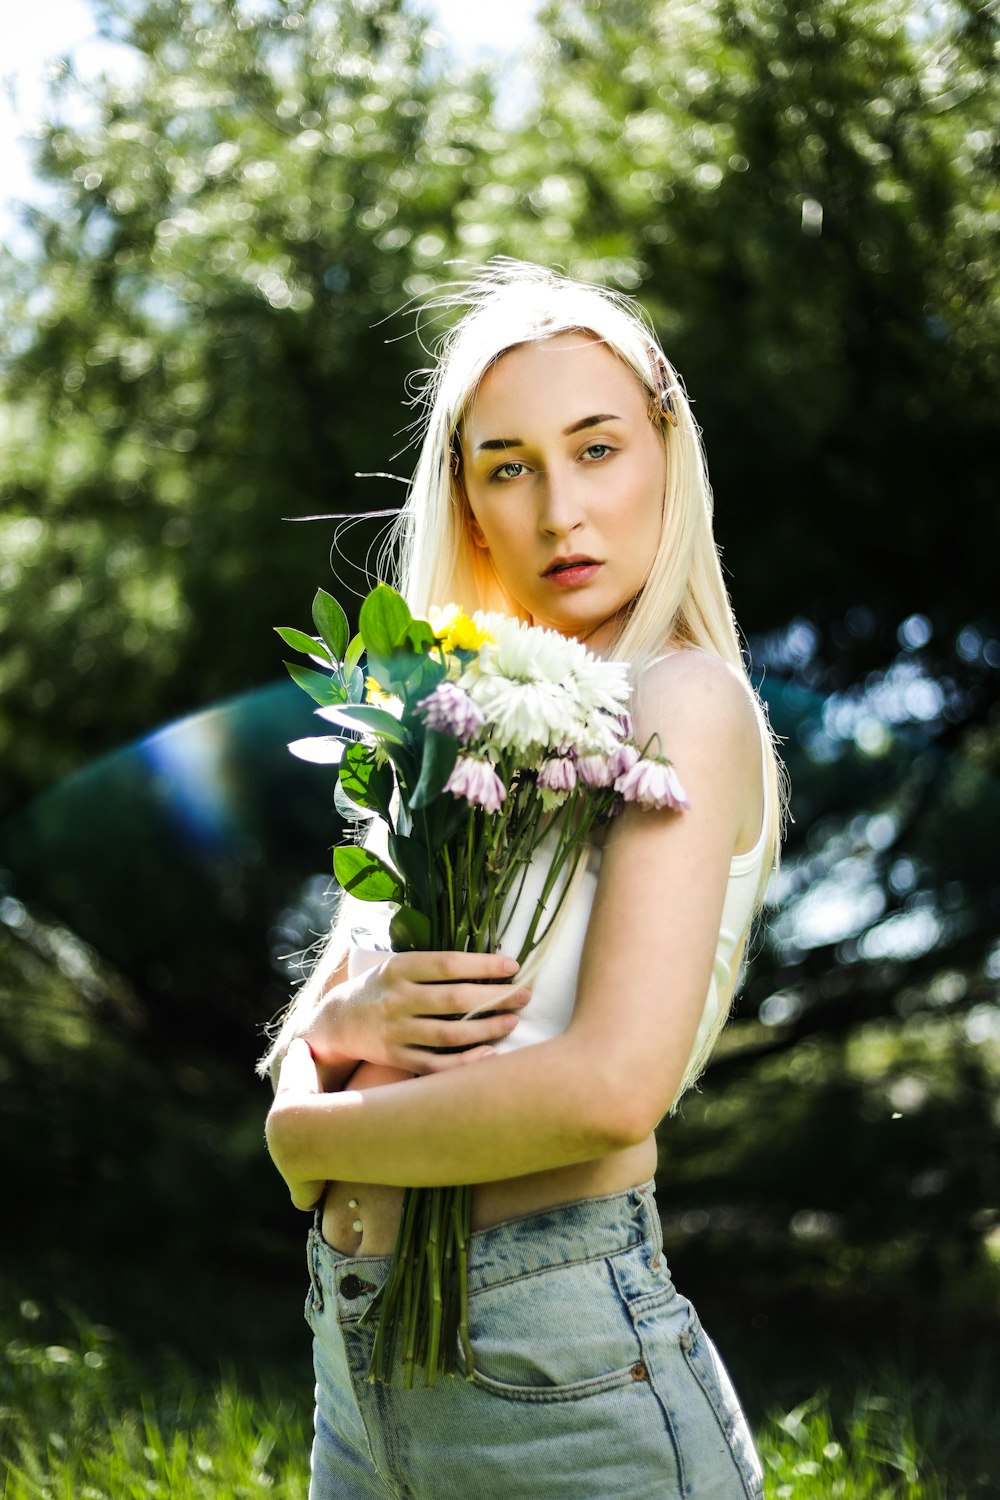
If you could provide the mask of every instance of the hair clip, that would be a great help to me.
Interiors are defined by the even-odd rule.
[[[666,418],[672,426],[677,427],[678,419],[674,403],[673,390],[670,373],[665,358],[656,345],[650,343],[647,348],[647,356],[649,360],[652,378],[653,391],[652,412]]]

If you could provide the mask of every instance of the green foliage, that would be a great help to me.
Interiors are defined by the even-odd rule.
[[[431,946],[431,926],[429,918],[422,912],[408,906],[400,906],[390,920],[389,935],[394,951],[428,951]]]
[[[296,629],[288,627],[275,627],[276,633],[291,647],[308,655],[320,658],[331,663],[333,658],[322,639],[311,637]]]
[[[376,750],[360,741],[347,744],[339,772],[339,784],[348,798],[359,807],[384,817],[388,814],[393,788],[393,780],[390,767],[378,754]]]
[[[344,703],[346,694],[334,677],[294,663],[285,662],[286,668],[293,681],[320,705],[325,707]]]
[[[135,51],[137,80],[99,92],[85,127],[62,120],[76,86],[68,74],[53,102],[53,124],[39,146],[39,170],[59,194],[55,213],[32,212],[40,255],[4,277],[5,324],[22,330],[5,362],[0,550],[4,571],[0,626],[11,639],[0,669],[5,795],[9,801],[137,730],[274,674],[265,643],[271,621],[290,614],[321,559],[315,527],[284,525],[282,517],[384,505],[354,473],[383,468],[403,417],[403,382],[413,360],[386,332],[383,320],[432,284],[454,242],[455,211],[492,148],[489,88],[472,77],[463,89],[444,85],[422,23],[396,2],[308,0],[292,12],[276,0],[252,9],[188,1],[107,7],[106,25]],[[212,617],[215,646],[207,661],[197,638]],[[44,712],[57,703],[59,733],[44,729]]]
[[[779,624],[798,611],[823,619],[865,599],[896,618],[921,607],[955,628],[994,596],[990,561],[1000,543],[1000,512],[989,501],[998,454],[992,417],[1000,374],[996,261],[991,246],[996,208],[997,14],[992,7],[933,8],[917,19],[906,0],[826,1],[804,8],[793,0],[725,0],[718,5],[561,2],[544,11],[550,51],[533,150],[526,136],[506,182],[534,180],[531,202],[547,230],[557,219],[578,269],[610,278],[644,299],[693,396],[706,435],[718,507],[718,528],[734,578],[738,618],[752,630]],[[972,548],[956,536],[952,496],[976,531]],[[949,578],[938,559],[957,546],[964,560]]]
[[[359,615],[359,628],[369,652],[381,657],[388,657],[404,644],[412,618],[408,607],[398,592],[384,584],[380,584],[364,599]]]
[[[329,545],[329,529],[282,524],[280,516],[381,508],[398,498],[355,472],[407,466],[403,377],[425,357],[387,317],[452,274],[449,257],[525,254],[641,295],[693,395],[706,436],[733,599],[760,666],[797,674],[813,706],[782,722],[795,763],[796,818],[782,895],[793,916],[763,947],[707,1099],[699,1145],[677,1136],[678,1241],[686,1214],[708,1214],[708,1228],[689,1236],[695,1262],[768,1288],[781,1266],[786,1316],[814,1328],[819,1305],[858,1341],[887,1314],[896,1328],[958,1286],[974,1320],[996,1304],[985,1256],[996,1235],[996,1184],[989,1171],[996,1064],[961,1029],[995,1014],[997,693],[995,437],[997,13],[970,1],[915,10],[902,2],[555,0],[533,68],[538,102],[501,127],[486,77],[444,69],[419,20],[391,0],[230,3],[119,0],[101,7],[107,26],[136,50],[136,82],[98,87],[83,125],[71,72],[58,83],[38,160],[57,207],[30,211],[39,251],[21,264],[4,252],[0,288],[7,339],[0,396],[0,802],[8,808],[123,739],[279,670],[267,647],[271,621],[294,617]],[[80,997],[50,955],[0,975],[9,1206],[37,1218],[37,1170],[106,1244],[127,1233],[139,1180],[174,1247],[265,1193],[258,1119],[241,1094],[256,1018],[281,1002],[262,955],[250,971],[256,886],[236,857],[214,858],[194,927],[158,824],[137,821],[127,788],[102,780],[90,805],[69,795],[40,809],[25,838],[47,863],[46,900],[90,918],[103,906],[105,943],[140,988],[128,1004]],[[863,932],[805,943],[793,915],[824,881],[878,889],[885,903]],[[940,690],[940,709],[895,720],[930,726],[949,756],[860,738],[906,684]],[[793,1470],[848,1433],[804,1412],[805,1442],[782,1428],[781,1484],[823,1484]],[[135,1063],[144,1025],[161,1039],[182,995],[199,1055],[163,1064]],[[927,911],[941,930],[927,948],[891,947],[892,926]],[[913,610],[927,615],[930,644],[901,651],[896,625]],[[318,603],[317,632],[339,656],[343,627]],[[919,1039],[926,1020],[951,1026],[949,1045],[927,1050]],[[780,627],[798,615],[813,643],[798,655]],[[355,702],[363,641],[356,635],[343,665]],[[781,1024],[756,1018],[775,990],[793,1010]],[[269,852],[276,835],[256,812],[243,832]],[[888,1092],[925,1102],[892,1123]],[[830,719],[852,711],[863,728],[836,736]],[[287,821],[295,790],[285,784],[270,799]]]
[[[788,1412],[773,1414],[757,1435],[766,1475],[766,1494],[776,1500],[854,1500],[864,1496],[876,1500],[960,1500],[982,1490],[988,1474],[972,1472],[967,1479],[951,1480],[947,1469],[930,1460],[917,1432],[923,1415],[915,1404],[919,1394],[896,1383],[890,1395],[859,1389],[844,1419],[837,1421],[823,1396],[814,1396]],[[971,1434],[972,1425],[954,1409],[953,1414]],[[970,1457],[978,1445],[975,1439],[969,1445]]]
[[[334,851],[334,870],[341,888],[358,899],[379,902],[399,901],[403,899],[403,887],[398,877],[385,863],[369,850],[355,845],[338,846]]]
[[[138,730],[267,676],[266,628],[292,608],[317,566],[316,531],[280,517],[379,508],[395,499],[357,483],[356,471],[383,470],[397,443],[404,375],[422,356],[384,320],[446,279],[448,257],[516,253],[555,263],[642,295],[695,397],[709,444],[722,539],[736,582],[737,615],[751,633],[805,611],[830,626],[861,600],[891,622],[921,608],[950,633],[987,609],[1000,520],[991,502],[998,375],[996,273],[989,245],[995,211],[996,11],[962,3],[914,15],[904,0],[824,1],[804,12],[788,0],[679,4],[553,0],[533,67],[538,100],[503,127],[492,112],[493,86],[481,72],[446,70],[423,22],[395,0],[269,0],[253,7],[133,0],[99,7],[108,31],[135,51],[136,80],[99,88],[81,125],[72,72],[57,84],[37,166],[58,197],[55,211],[30,210],[38,256],[3,268],[4,323],[16,331],[3,362],[0,619],[9,641],[0,670],[0,738],[8,803]],[[198,638],[210,618],[218,647],[207,662]],[[938,560],[959,547],[962,565],[944,571]]]
[[[32,1299],[23,1299],[18,1310],[4,1318],[5,1349],[0,1359],[0,1480],[6,1500],[39,1500],[53,1494],[79,1500],[121,1500],[125,1497],[159,1495],[176,1500],[211,1500],[220,1495],[250,1496],[272,1488],[288,1500],[305,1499],[308,1486],[308,1419],[300,1393],[278,1395],[273,1388],[251,1397],[231,1376],[206,1388],[192,1370],[177,1365],[155,1391],[148,1388],[149,1370],[140,1371],[109,1328],[76,1317],[74,1328],[44,1342],[46,1327],[56,1322],[50,1310]]]
[[[360,704],[351,704],[343,707],[332,709],[326,717],[331,722],[349,729],[359,730],[364,728],[376,735],[389,751],[405,743],[405,736],[396,719],[386,711],[370,705]]]
[[[343,610],[336,599],[324,590],[318,589],[314,598],[312,610],[314,621],[334,661],[339,661],[343,659],[348,646],[350,635],[348,622]]]
[[[208,1500],[223,1494],[240,1498],[270,1490],[288,1500],[304,1499],[308,1485],[308,1387],[290,1388],[287,1376],[265,1370],[258,1393],[231,1375],[207,1383],[179,1360],[157,1378],[131,1356],[113,1331],[76,1314],[71,1322],[32,1298],[4,1307],[0,1364],[0,1447],[5,1500],[39,1500],[46,1495],[72,1496],[74,1500],[118,1500],[127,1496],[164,1495],[173,1500]],[[983,1441],[995,1426],[996,1413],[983,1389],[948,1389],[941,1380],[914,1382],[899,1372],[863,1377],[844,1411],[823,1392],[786,1411],[774,1408],[757,1430],[769,1500],[968,1500],[989,1482],[990,1451]]]
[[[430,731],[425,735],[419,777],[409,804],[413,810],[420,810],[430,806],[440,795],[456,763],[458,752],[458,742],[451,736]]]

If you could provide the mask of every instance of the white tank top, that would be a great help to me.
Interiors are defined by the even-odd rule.
[[[532,988],[531,1000],[521,1011],[515,1030],[494,1045],[498,1053],[548,1040],[566,1030],[574,1009],[579,968],[600,870],[601,849],[591,845],[547,937],[522,968],[522,977]],[[711,1031],[722,1005],[728,1008],[736,986],[738,958],[754,908],[762,873],[770,811],[770,793],[763,747],[766,730],[762,711],[754,704],[762,741],[763,807],[761,829],[753,849],[732,856],[712,973],[705,1004],[691,1053],[693,1059]],[[389,949],[388,928],[392,907],[361,902],[345,896],[350,905],[351,939],[348,974],[352,977],[379,963]],[[507,927],[501,948],[508,954],[517,954],[540,898],[550,858],[544,839],[531,862],[514,912]],[[553,910],[565,885],[565,877],[551,894],[546,910]]]

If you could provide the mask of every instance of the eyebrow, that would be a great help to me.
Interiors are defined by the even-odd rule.
[[[609,421],[619,421],[623,419],[613,414],[606,413],[592,415],[582,418],[565,429],[562,436],[571,436],[590,427],[597,426]],[[506,449],[525,446],[523,440],[518,437],[505,437],[486,440],[477,445],[476,452],[491,451],[501,451]]]

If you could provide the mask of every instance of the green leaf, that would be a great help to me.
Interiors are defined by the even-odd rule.
[[[410,710],[446,676],[446,670],[436,658],[413,650],[405,643],[388,657],[368,652],[368,671],[385,690],[395,692]]]
[[[403,888],[397,875],[381,860],[368,849],[353,844],[334,848],[334,871],[341,888],[359,899],[381,902],[402,900]]]
[[[296,650],[308,655],[322,657],[333,663],[333,659],[324,642],[291,627],[273,627],[284,642]]]
[[[284,662],[286,668],[295,683],[319,704],[324,707],[342,704],[345,700],[345,694],[342,687],[336,680],[325,674],[290,662]]]
[[[465,799],[448,796],[442,798],[428,810],[429,833],[436,847],[441,847],[455,837],[460,830],[464,830],[472,811]]]
[[[335,813],[343,820],[348,823],[355,824],[362,822],[368,822],[373,815],[347,797],[338,777],[334,784],[334,793],[333,800]]]
[[[344,657],[343,666],[345,677],[351,677],[356,669],[365,650],[365,640],[360,633],[354,636],[348,646]]]
[[[390,744],[403,745],[407,744],[407,736],[399,721],[386,711],[369,705],[344,703],[342,690],[339,705],[322,716],[331,722],[359,731],[365,731]]]
[[[389,654],[385,654],[369,649],[366,660],[367,673],[377,681],[384,691],[400,691],[416,659],[407,651],[397,650]]]
[[[360,741],[349,744],[340,763],[339,778],[340,786],[352,802],[365,809],[386,817],[394,788],[394,781],[390,767],[383,761],[380,765],[374,750]]]
[[[409,609],[401,595],[386,584],[379,584],[367,597],[362,604],[359,616],[359,629],[368,650],[383,656],[392,653],[404,640],[412,619]]]
[[[426,951],[430,948],[431,938],[431,924],[429,918],[423,913],[411,907],[403,906],[392,917],[389,927],[389,935],[393,949],[398,952],[415,951]]]
[[[312,616],[317,629],[328,647],[334,660],[339,662],[343,657],[347,648],[350,634],[347,618],[342,608],[333,596],[322,589],[317,589],[312,606]]]
[[[417,809],[425,807],[439,796],[456,762],[459,747],[458,742],[453,736],[429,730],[425,738],[419,779],[410,800],[410,808]]]
[[[423,655],[435,645],[435,636],[428,622],[420,619],[412,619],[406,629],[404,639],[412,648],[416,652]]]
[[[433,855],[423,840],[415,836],[396,833],[389,836],[389,854],[405,885],[407,898],[423,909],[429,909],[439,887],[439,880]]]

